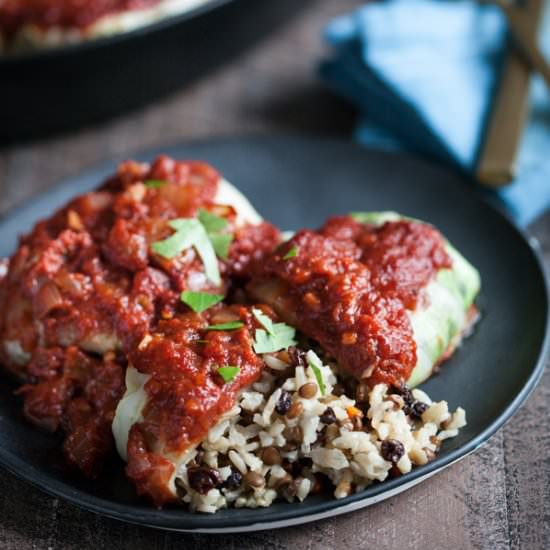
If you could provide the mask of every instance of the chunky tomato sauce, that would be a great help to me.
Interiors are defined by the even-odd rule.
[[[0,361],[27,384],[21,392],[25,400],[25,413],[30,420],[50,430],[63,430],[67,437],[65,447],[69,459],[91,475],[101,458],[112,446],[110,423],[116,404],[124,391],[124,374],[128,354],[163,320],[168,320],[190,309],[179,299],[183,290],[225,293],[242,280],[250,262],[254,262],[273,249],[279,239],[278,231],[270,224],[236,227],[237,214],[231,206],[214,204],[220,176],[214,169],[200,162],[179,162],[160,156],[151,166],[127,161],[100,189],[77,198],[50,218],[37,224],[32,233],[24,238],[0,281]],[[171,260],[155,254],[150,245],[174,234],[168,223],[175,218],[196,216],[198,208],[209,210],[227,221],[227,231],[234,234],[227,261],[218,262],[223,282],[219,288],[206,279],[203,264],[193,248],[189,248]]]
[[[24,397],[24,412],[27,418],[39,426],[50,431],[63,430],[66,435],[64,449],[67,459],[87,475],[92,476],[97,474],[105,458],[113,449],[111,429],[116,407],[124,392],[124,369],[113,357],[95,358],[83,353],[74,346],[64,350],[60,348],[43,349],[37,350],[28,368],[28,374],[33,383],[22,386],[18,393]]]
[[[72,28],[84,29],[90,26],[103,16],[133,10],[144,9],[158,4],[161,0],[89,0],[85,1],[79,0],[4,0],[0,5],[0,29],[9,35],[14,34],[22,27],[29,24],[35,25],[43,29],[47,29],[51,27]]]
[[[368,379],[369,384],[384,383],[399,385],[407,380],[416,364],[416,346],[406,308],[413,309],[421,290],[441,267],[449,267],[450,261],[445,252],[441,235],[429,226],[415,222],[403,221],[385,224],[379,227],[361,225],[349,217],[332,218],[319,232],[301,231],[274,253],[264,265],[260,280],[252,282],[250,289],[256,298],[272,305],[283,318],[320,343],[322,347],[359,379]],[[289,259],[284,257],[294,246],[298,255]]]
[[[133,426],[129,436],[127,474],[134,482],[140,494],[146,494],[158,505],[174,500],[175,496],[169,489],[169,482],[175,467],[165,456],[177,456],[192,444],[200,442],[222,414],[233,407],[238,392],[256,380],[261,372],[263,361],[252,349],[254,322],[248,309],[241,306],[220,306],[201,314],[189,314],[167,321],[161,321],[154,333],[144,341],[143,345],[130,354],[130,362],[141,372],[152,376],[145,385],[148,401],[143,412],[143,421]],[[239,319],[245,324],[242,328],[229,331],[206,331],[207,325]],[[226,382],[218,372],[218,367],[235,366],[240,370],[233,380]]]
[[[65,433],[64,451],[69,461],[93,477],[113,447],[111,428],[117,406],[125,391],[125,371],[129,365],[150,377],[144,387],[147,397],[141,420],[129,429],[127,474],[141,493],[160,505],[176,499],[170,485],[177,459],[189,447],[201,441],[223,414],[233,407],[238,392],[259,377],[264,361],[253,352],[253,333],[258,326],[248,306],[219,304],[197,314],[180,300],[181,291],[199,291],[245,298],[245,285],[254,298],[269,304],[286,321],[314,339],[358,379],[400,385],[408,379],[416,363],[416,347],[407,311],[416,307],[422,290],[440,269],[451,265],[441,235],[429,225],[410,221],[389,222],[378,227],[360,224],[349,217],[331,218],[318,232],[302,230],[273,253],[280,240],[280,232],[269,223],[244,224],[232,206],[215,203],[220,177],[214,169],[201,162],[179,162],[160,156],[151,166],[130,161],[121,165],[117,173],[96,191],[80,196],[24,237],[8,265],[0,261],[0,361],[25,383],[20,389],[26,417],[44,429]],[[207,279],[202,261],[194,248],[185,248],[170,260],[154,252],[152,244],[175,234],[169,223],[176,218],[196,217],[200,207],[228,222],[222,230],[233,235],[226,259],[218,262],[222,281],[218,287]],[[233,330],[209,331],[207,326],[239,320],[244,325]],[[225,381],[218,371],[219,367],[239,367],[235,378]]]
[[[439,269],[451,267],[452,262],[445,250],[443,237],[435,228],[427,224],[404,220],[386,223],[379,226],[362,224],[348,216],[340,216],[329,219],[320,231],[324,235],[339,239],[352,239],[362,251],[361,260],[370,270],[376,286],[385,293],[397,296],[408,309],[415,309],[419,293],[428,283]]]

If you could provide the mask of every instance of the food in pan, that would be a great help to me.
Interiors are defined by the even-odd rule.
[[[480,287],[479,274],[432,226],[391,213],[359,213],[329,219],[319,230],[301,230],[287,240],[277,228],[262,219],[245,197],[207,164],[160,157],[150,165],[128,161],[97,190],[78,197],[45,221],[39,222],[0,271],[0,360],[23,383],[19,390],[26,418],[41,428],[64,434],[64,452],[69,463],[88,476],[99,476],[105,459],[117,451],[137,492],[156,506],[184,503],[195,511],[212,512],[227,506],[269,506],[275,499],[302,500],[309,494],[328,491],[341,498],[388,477],[402,475],[434,458],[444,440],[455,436],[466,421],[462,408],[450,413],[446,401],[434,402],[416,386],[432,374],[453,352],[476,319],[474,300]]]
[[[148,25],[166,18],[186,12],[207,3],[210,0],[89,0],[85,2],[77,0],[0,0],[0,51],[44,48],[79,42],[129,31]]]

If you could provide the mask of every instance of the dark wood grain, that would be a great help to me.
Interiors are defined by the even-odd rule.
[[[312,525],[248,535],[219,536],[179,535],[131,526],[83,512],[22,483],[9,474],[0,472],[0,548],[18,550],[52,548],[83,549],[220,549],[357,549],[362,548],[393,549],[418,548],[435,549],[541,549],[550,547],[550,427],[548,408],[550,396],[549,372],[524,407],[487,445],[457,464],[398,497],[362,511]],[[359,2],[354,0],[310,0],[297,16],[244,55],[183,90],[147,108],[104,125],[59,138],[0,151],[0,214],[37,192],[48,188],[56,181],[102,159],[188,138],[240,133],[292,132],[350,134],[354,111],[323,88],[317,81],[313,67],[324,51],[320,38],[322,26],[333,16],[347,11]],[[532,226],[531,233],[540,239],[546,261],[550,266],[550,214]]]

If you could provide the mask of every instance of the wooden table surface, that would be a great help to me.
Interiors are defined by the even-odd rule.
[[[550,426],[548,410],[550,399],[550,375],[548,371],[530,399],[506,426],[497,433],[487,445],[455,465],[405,493],[362,511],[301,527],[243,535],[215,536],[171,534],[128,525],[78,510],[65,502],[49,497],[4,472],[0,472],[0,548],[22,550],[34,548],[115,549],[215,548],[256,549],[336,548],[340,550],[364,548],[497,549],[550,548]],[[324,53],[319,32],[332,16],[347,11],[359,2],[350,0],[309,0],[296,15],[237,58],[190,85],[144,109],[99,126],[53,139],[0,150],[0,215],[37,192],[48,188],[61,178],[103,159],[183,139],[242,133],[300,132],[350,135],[355,112],[324,89],[315,76],[315,64]],[[540,240],[546,260],[550,264],[550,213],[535,223],[529,231]]]

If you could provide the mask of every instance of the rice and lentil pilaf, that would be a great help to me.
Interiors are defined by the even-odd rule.
[[[381,383],[371,389],[358,385],[355,400],[343,393],[335,365],[325,363],[311,350],[306,353],[293,349],[294,362],[285,354],[265,354],[264,358],[267,366],[260,380],[241,393],[238,403],[211,429],[203,442],[180,457],[174,480],[178,496],[194,510],[211,514],[224,507],[266,507],[278,498],[302,501],[310,494],[330,485],[335,498],[343,498],[389,476],[405,474],[414,467],[425,464],[434,458],[444,440],[456,436],[459,429],[466,424],[465,411],[459,407],[451,414],[445,401],[434,402],[421,390],[404,388],[398,392]]]

